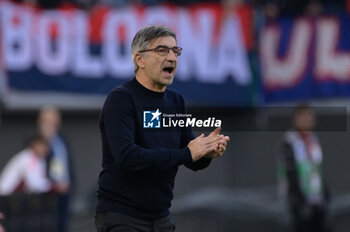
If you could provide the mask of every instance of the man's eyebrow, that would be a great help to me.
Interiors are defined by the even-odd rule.
[[[168,48],[179,47],[176,45],[172,47],[169,47],[170,46],[159,44],[161,45],[156,46],[159,47],[168,47]]]

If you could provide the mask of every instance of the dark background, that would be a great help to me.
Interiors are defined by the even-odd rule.
[[[222,131],[232,138],[223,157],[214,160],[208,169],[196,172],[180,167],[176,182],[172,212],[179,232],[208,231],[212,232],[219,231],[289,231],[289,218],[283,203],[277,199],[276,157],[278,150],[278,145],[283,135],[283,131],[269,131],[266,126],[263,131],[226,131]],[[76,182],[70,225],[70,231],[94,232],[93,216],[96,182],[100,169],[101,157],[100,140],[98,126],[99,111],[64,111],[62,132],[68,139],[73,157]],[[350,214],[350,182],[348,182],[350,157],[348,153],[350,146],[348,139],[350,135],[348,129],[344,127],[344,131],[326,131],[318,132],[324,150],[324,165],[325,173],[332,195],[331,211],[333,223],[338,231],[348,232],[350,228],[349,218]],[[36,127],[37,111],[3,111],[0,126],[0,145],[1,149],[0,164],[0,170],[9,159],[23,147],[24,140]],[[236,111],[236,115],[226,115],[223,119],[223,128],[229,124],[258,129],[261,114],[255,111],[241,113]],[[286,115],[273,115],[274,122],[280,120],[284,123],[287,119]],[[328,120],[337,120],[329,116]],[[332,115],[336,118],[342,115]]]

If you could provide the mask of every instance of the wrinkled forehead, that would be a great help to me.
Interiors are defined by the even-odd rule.
[[[150,42],[150,47],[153,48],[157,47],[158,46],[162,46],[160,45],[164,46],[171,47],[169,48],[177,46],[177,42],[174,37],[170,36],[166,36],[164,37],[160,37],[156,38]]]

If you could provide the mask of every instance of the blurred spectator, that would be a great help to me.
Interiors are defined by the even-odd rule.
[[[278,18],[280,13],[280,9],[278,5],[274,2],[271,1],[266,3],[263,8],[265,16],[267,21],[271,21],[276,19]]]
[[[293,219],[295,232],[323,232],[330,231],[326,222],[328,204],[329,200],[329,194],[325,182],[322,166],[322,149],[317,136],[313,131],[315,123],[315,118],[314,113],[308,105],[300,105],[296,107],[293,117],[294,131],[289,131],[285,133],[280,156],[280,164],[279,168],[280,180],[280,193],[285,195]]]
[[[242,4],[243,4],[244,1],[242,0],[222,0],[221,2],[222,6],[223,4],[224,10],[234,10],[238,6]]]
[[[64,232],[66,228],[68,216],[70,199],[71,198],[73,178],[72,171],[72,164],[69,150],[66,142],[63,138],[59,131],[61,124],[61,115],[58,109],[54,107],[50,106],[46,106],[41,109],[39,113],[38,120],[38,125],[40,133],[49,141],[50,146],[50,150],[49,155],[47,160],[48,170],[48,175],[51,180],[55,186],[55,190],[59,195],[59,231]]]
[[[323,6],[321,2],[322,1],[316,0],[310,0],[308,4],[306,5],[305,12],[306,15],[316,17],[314,16],[318,16],[322,13],[323,7]]]
[[[6,165],[0,176],[0,195],[9,195],[17,191],[21,191],[29,193],[41,193],[50,191],[51,187],[50,181],[47,177],[46,172],[46,165],[45,158],[47,157],[49,146],[47,141],[44,137],[39,135],[35,135],[29,140],[27,148],[15,155]]]
[[[0,222],[0,232],[6,232],[4,228],[1,224]],[[4,214],[0,212],[0,220],[3,220],[4,218]]]

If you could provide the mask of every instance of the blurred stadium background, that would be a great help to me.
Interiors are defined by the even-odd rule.
[[[117,85],[132,77],[133,73],[130,55],[130,41],[138,29],[148,24],[162,24],[170,26],[177,32],[179,45],[185,49],[179,60],[179,68],[172,88],[183,94],[188,104],[197,107],[206,106],[207,113],[216,106],[232,109],[239,107],[251,107],[245,111],[236,110],[234,114],[222,114],[223,130],[232,138],[225,155],[211,164],[210,168],[195,174],[181,167],[177,177],[172,211],[177,223],[177,231],[183,232],[278,231],[291,231],[290,222],[285,205],[277,199],[277,186],[276,156],[283,129],[289,126],[287,111],[279,111],[277,106],[290,107],[301,101],[307,101],[323,109],[324,123],[331,123],[327,130],[318,131],[323,146],[325,173],[332,196],[331,208],[333,227],[340,232],[350,232],[350,183],[347,178],[350,174],[350,135],[347,124],[339,122],[339,117],[348,120],[350,88],[350,0],[225,0],[221,1],[179,0],[168,1],[158,0],[28,0],[6,1],[0,0],[0,149],[0,171],[12,156],[23,147],[24,138],[35,130],[38,109],[44,105],[54,105],[63,111],[62,133],[67,137],[71,148],[76,184],[71,209],[69,232],[94,232],[93,216],[96,184],[101,158],[100,140],[97,120],[106,94]],[[331,110],[337,106],[346,110],[336,113]],[[280,129],[274,129],[275,122],[279,123]]]

